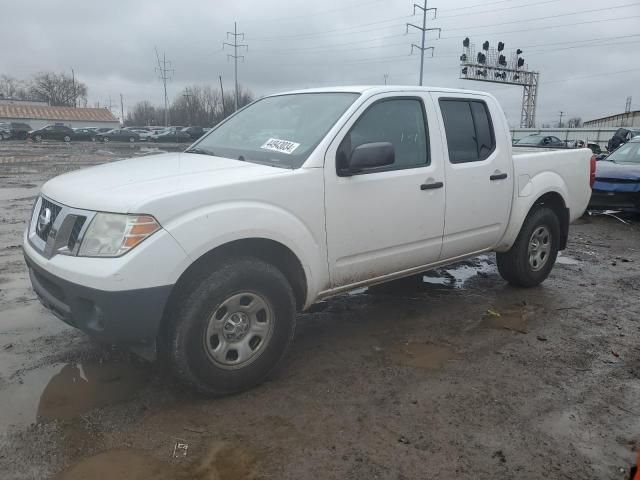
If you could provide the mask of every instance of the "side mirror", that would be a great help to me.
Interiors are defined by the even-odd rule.
[[[339,170],[338,172],[340,176],[348,176],[366,170],[392,165],[395,161],[395,151],[392,143],[388,142],[376,142],[358,145],[352,152],[346,165],[339,165]]]

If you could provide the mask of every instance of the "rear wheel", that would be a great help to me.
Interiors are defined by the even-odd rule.
[[[178,377],[199,391],[216,396],[229,394],[245,390],[262,382],[284,356],[293,336],[295,325],[295,303],[292,289],[285,276],[275,267],[261,260],[247,257],[230,260],[212,272],[206,273],[196,279],[172,310],[167,327],[167,351],[174,370]]]
[[[560,233],[560,222],[554,211],[544,207],[539,207],[531,211],[527,217],[516,240],[510,250],[504,253],[497,253],[496,257],[499,272],[504,279],[513,285],[523,287],[531,287],[539,285],[547,278],[555,263],[559,249]]]

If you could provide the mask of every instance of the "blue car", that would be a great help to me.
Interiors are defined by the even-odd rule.
[[[610,209],[640,213],[640,136],[633,138],[602,160],[598,161],[596,167],[596,176],[589,208],[597,210]]]

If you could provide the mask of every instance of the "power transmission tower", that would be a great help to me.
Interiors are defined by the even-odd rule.
[[[167,85],[167,81],[171,79],[172,74],[174,73],[174,69],[171,68],[171,62],[166,60],[166,52],[163,52],[162,60],[161,60],[156,46],[155,50],[157,59],[157,65],[156,70],[159,76],[163,83],[164,95],[164,112],[165,126],[169,126],[168,106]]]
[[[559,113],[559,128],[562,128],[563,124],[562,126],[562,118],[565,112],[561,111]]]
[[[234,54],[228,54],[227,58],[234,58],[234,67],[235,71],[234,75],[235,85],[235,109],[237,112],[239,101],[238,83],[237,70],[237,64],[239,57],[244,61],[244,56],[238,54],[238,48],[244,48],[248,50],[248,45],[238,43],[238,37],[241,37],[241,40],[244,41],[244,33],[237,33],[237,24],[238,23],[234,22],[234,32],[227,32],[227,40],[231,35],[233,38],[233,43],[223,42],[223,50],[225,46],[234,47]]]
[[[440,38],[441,28],[426,28],[426,19],[428,11],[434,11],[434,19],[436,18],[437,12],[437,8],[427,8],[427,0],[424,0],[424,6],[413,4],[414,8],[413,15],[415,15],[417,8],[423,11],[423,18],[422,27],[416,25],[411,23],[406,23],[406,33],[408,34],[410,26],[422,32],[422,40],[420,46],[413,44],[411,46],[411,54],[413,54],[414,47],[421,51],[421,55],[419,81],[419,85],[423,86],[423,77],[424,55],[425,50],[431,50],[432,56],[433,57],[435,47],[425,47],[425,39],[427,31],[438,31],[438,38]]]

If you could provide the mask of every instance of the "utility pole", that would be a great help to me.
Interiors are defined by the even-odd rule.
[[[121,112],[121,118],[122,124],[124,127],[124,122],[125,120],[124,115],[123,100],[123,96],[121,92],[120,94]]]
[[[224,92],[222,78],[220,74],[219,78],[220,82],[221,94],[222,98],[222,102],[223,118],[227,117],[226,116],[226,112],[224,100]]]
[[[76,108],[77,106],[77,91],[75,81],[75,75],[74,70],[75,69],[71,68],[72,75],[72,79],[73,99],[73,107]]]
[[[384,74],[384,84],[387,85],[388,78],[388,74]]]
[[[188,88],[185,88],[185,92],[183,96],[186,100],[188,126],[191,126],[191,105],[190,98],[194,96],[191,94]]]
[[[157,65],[156,70],[159,76],[163,83],[164,95],[164,114],[165,126],[169,126],[167,86],[167,81],[171,79],[171,75],[174,73],[174,69],[171,68],[171,62],[166,60],[166,52],[163,52],[163,56],[161,61],[158,51],[156,46],[155,50],[157,59]]]
[[[562,118],[565,112],[561,111],[559,113],[559,128],[562,128],[563,124],[562,126]]]
[[[422,40],[420,46],[413,44],[411,46],[411,55],[413,52],[414,48],[420,50],[421,54],[419,81],[419,85],[423,86],[423,77],[424,55],[425,50],[431,50],[432,56],[433,58],[434,51],[434,47],[425,47],[425,42],[426,32],[437,30],[438,32],[438,38],[440,38],[441,28],[426,28],[426,19],[428,11],[434,11],[434,19],[436,18],[437,12],[437,8],[427,8],[427,0],[424,0],[424,6],[414,4],[413,16],[416,14],[416,9],[422,10],[423,18],[422,27],[416,25],[411,23],[406,23],[406,35],[409,31],[409,27],[412,27],[421,31],[422,35]]]
[[[234,32],[227,32],[227,40],[231,35],[233,38],[233,43],[223,42],[223,50],[225,46],[234,47],[234,55],[228,54],[227,58],[234,58],[234,67],[235,71],[234,75],[235,85],[235,110],[238,111],[239,97],[238,87],[237,66],[237,62],[240,57],[244,62],[244,56],[238,54],[238,48],[244,48],[248,50],[248,45],[238,43],[238,36],[244,41],[244,33],[237,33],[237,24],[238,23],[234,22]]]
[[[113,105],[112,100],[111,94],[110,96],[109,94],[109,98],[108,107],[109,111],[112,112]]]

